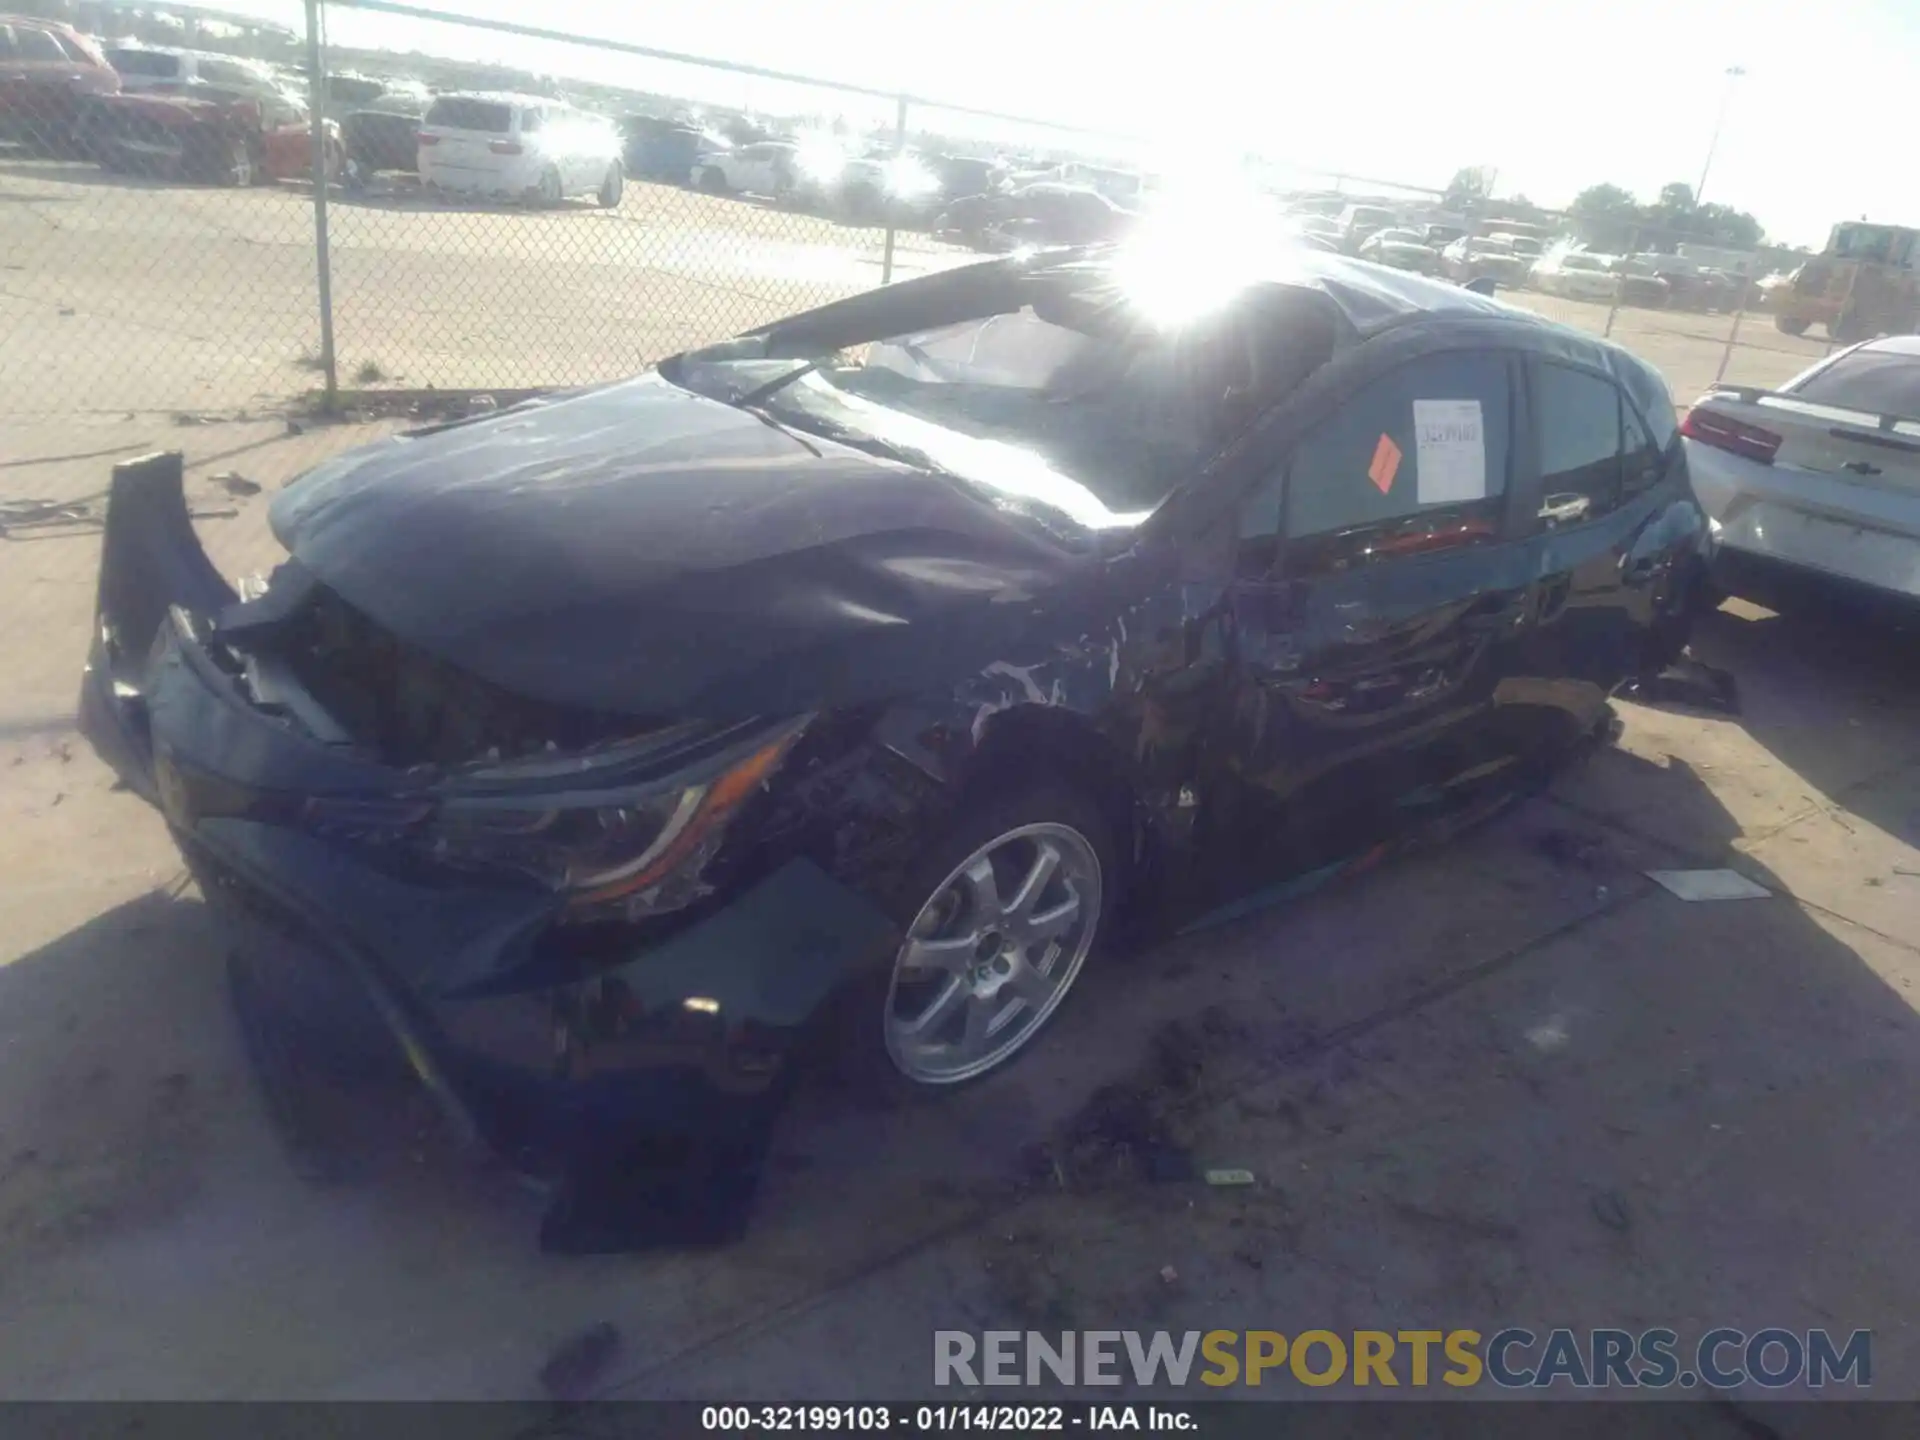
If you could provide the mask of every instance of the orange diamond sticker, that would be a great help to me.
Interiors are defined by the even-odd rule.
[[[1403,455],[1402,451],[1387,434],[1381,433],[1367,473],[1369,478],[1383,495],[1390,491]]]

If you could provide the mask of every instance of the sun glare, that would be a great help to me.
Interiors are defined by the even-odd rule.
[[[1290,243],[1272,198],[1259,192],[1238,171],[1218,170],[1171,176],[1152,199],[1115,259],[1115,277],[1132,304],[1154,325],[1171,329],[1217,310],[1271,266],[1273,254]]]

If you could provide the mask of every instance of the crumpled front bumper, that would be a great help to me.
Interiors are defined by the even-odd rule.
[[[543,947],[559,917],[559,897],[530,882],[492,882],[407,862],[303,823],[303,800],[314,795],[381,802],[402,786],[399,773],[317,741],[247,701],[203,644],[237,597],[212,568],[190,528],[178,455],[160,455],[116,466],[104,529],[96,634],[80,695],[81,730],[125,782],[160,809],[233,944],[259,958],[259,973],[283,988],[287,1014],[337,1016],[356,1033],[339,1041],[349,1050],[371,1027],[440,1101],[458,1129],[531,1173],[559,1178],[605,1166],[636,1134],[729,1123],[717,1110],[687,1105],[687,1088],[662,1090],[661,1072],[696,1078],[702,1100],[722,1108],[737,1098],[755,1125],[787,1070],[791,1045],[842,981],[890,950],[896,927],[880,910],[803,857],[767,866],[746,890],[676,931],[584,972],[556,964]]]

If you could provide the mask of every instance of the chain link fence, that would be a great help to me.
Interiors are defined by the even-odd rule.
[[[453,19],[391,0],[310,2],[305,30],[215,23],[90,0],[58,0],[44,9],[87,9],[93,28],[13,18],[0,31],[0,419],[268,410],[308,391],[334,401],[363,392],[528,389],[613,379],[669,354],[877,284],[925,273],[1036,236],[1101,238],[1154,198],[1156,179],[1179,162],[1130,139],[510,23]],[[1832,348],[1826,325],[1774,313],[1788,255],[1705,245],[1680,229],[1586,220],[1484,200],[1454,211],[1438,190],[1231,156],[1240,180],[1352,251],[1360,217],[1414,236],[1430,255],[1418,265],[1457,279],[1494,265],[1507,298],[1577,328],[1612,337],[1661,367],[1683,405],[1715,381],[1775,385]],[[1012,217],[981,194],[1010,180],[1055,191],[1051,215]],[[370,39],[404,24],[407,48]]]

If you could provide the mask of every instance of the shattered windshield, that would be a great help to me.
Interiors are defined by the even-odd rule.
[[[1245,298],[1177,325],[1149,323],[1104,271],[1083,271],[1066,283],[1028,275],[982,289],[968,316],[838,347],[795,363],[738,353],[739,342],[678,358],[662,371],[691,390],[751,408],[797,430],[882,451],[960,478],[1009,503],[1048,507],[1089,530],[1132,526],[1158,506],[1221,448],[1253,396],[1274,397],[1283,371],[1296,384],[1302,366],[1261,362],[1264,350],[1299,348],[1299,335],[1252,319]]]

